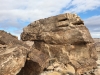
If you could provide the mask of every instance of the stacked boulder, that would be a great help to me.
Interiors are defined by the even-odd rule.
[[[94,42],[88,30],[84,24],[80,17],[75,14],[66,13],[61,15],[53,16],[48,18],[42,19],[35,21],[24,28],[22,33],[21,36],[21,40],[24,41],[29,41],[34,42],[34,45],[31,46],[33,47],[32,49],[28,54],[28,61],[32,61],[36,63],[34,66],[34,64],[32,65],[33,67],[37,65],[38,65],[38,71],[35,72],[52,71],[54,71],[66,74],[68,74],[70,73],[74,75],[79,75],[90,72],[91,72],[91,74],[95,67],[96,69],[97,63],[96,65],[97,56],[95,48]],[[37,75],[35,74],[34,73],[32,69],[31,74],[27,72],[29,70],[24,70],[28,67],[24,67],[22,71],[21,71],[19,75]],[[27,64],[31,62],[27,62],[26,66]],[[24,72],[24,74],[21,73]]]

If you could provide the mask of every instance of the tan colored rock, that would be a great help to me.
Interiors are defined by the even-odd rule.
[[[0,29],[0,75],[15,75],[20,71],[23,66],[24,68],[25,60],[26,62],[27,52],[28,52],[29,46],[28,46],[21,41],[18,40],[17,37],[5,32],[6,31],[1,31]]]
[[[100,38],[94,38],[94,40],[97,52],[100,52]]]
[[[34,49],[29,50],[31,51],[27,54],[27,59],[25,65],[17,75],[39,75],[48,65],[47,61],[48,63],[47,59],[48,61],[48,56],[42,52],[38,50],[33,48]]]
[[[49,72],[44,72],[41,74],[39,75],[63,75],[61,73],[54,71],[49,71],[51,72],[47,71]]]
[[[53,66],[50,66],[46,69],[51,70],[55,69],[54,68]]]
[[[30,58],[30,60],[34,61],[35,62],[37,62],[41,67],[45,68],[46,67],[46,63],[49,62],[47,61],[48,60],[48,56],[42,52],[35,49],[29,53],[28,56]],[[47,61],[47,62],[46,61]]]
[[[52,73],[48,73],[47,75],[62,75],[58,72],[50,72]]]
[[[67,64],[66,68],[68,73],[76,74],[75,73],[75,68],[69,64]]]
[[[94,75],[100,75],[100,38],[94,38],[94,40],[96,47],[98,58],[97,62],[96,60],[98,66],[97,67],[94,73],[96,74]]]
[[[56,62],[55,63],[54,61],[53,66],[56,67],[60,66],[60,63]]]
[[[48,60],[48,62],[44,61],[44,62],[48,63],[48,66],[46,67],[45,65],[45,69],[46,68],[56,62],[58,62],[62,63],[66,65],[70,63],[72,67],[69,68],[75,67],[74,68],[76,73],[78,74],[82,74],[86,72],[91,70],[97,66],[96,62],[97,58],[97,55],[95,47],[94,42],[88,30],[84,25],[84,23],[80,18],[80,17],[75,14],[65,13],[60,15],[54,16],[47,18],[38,20],[30,24],[26,27],[23,29],[23,33],[21,35],[21,39],[24,41],[34,41],[34,46],[36,49],[37,50],[47,55],[45,60],[49,59]],[[38,63],[40,62],[38,61],[37,61]]]

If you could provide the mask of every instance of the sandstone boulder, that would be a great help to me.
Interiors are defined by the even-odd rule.
[[[48,56],[41,51],[35,50],[33,44],[34,46],[34,42],[28,41],[25,42],[18,40],[19,39],[15,36],[11,35],[11,34],[4,31],[1,31],[0,29],[0,75],[39,75],[40,72],[43,71],[43,70],[47,63],[46,63]]]
[[[49,70],[47,69],[50,65],[51,66],[56,62],[63,64],[65,65],[61,68],[65,67],[68,67],[69,69],[68,65],[69,65],[74,68],[74,70],[76,75],[80,75],[90,71],[97,66],[96,62],[97,58],[96,50],[95,47],[94,42],[88,30],[84,24],[80,17],[75,14],[65,13],[60,15],[54,16],[47,18],[38,20],[30,24],[26,27],[23,29],[23,33],[21,35],[21,40],[26,41],[34,41],[34,46],[37,54],[38,54],[37,52],[41,52],[40,54],[42,53],[46,55],[46,59],[44,60],[35,60],[37,62],[43,61],[45,64],[49,64],[45,66],[43,66],[44,70]],[[29,54],[31,61],[34,61],[31,59],[36,59],[34,57],[34,55]],[[67,73],[69,71],[65,68],[66,70]],[[42,66],[41,63],[40,63],[40,67]],[[52,69],[55,70],[56,68]],[[31,75],[32,74],[27,74],[29,75]],[[27,71],[25,72],[27,73]]]
[[[48,60],[47,62],[48,58],[48,55],[43,53],[43,52],[36,49],[34,49],[33,43],[29,41],[26,41],[27,44],[31,47],[30,50],[29,52],[28,50],[27,57],[25,64],[25,65],[17,75],[39,75],[45,68],[46,66],[47,68],[48,62],[47,64]]]
[[[1,31],[0,29],[0,75],[15,75],[20,71],[23,66],[24,68],[25,60],[26,62],[27,52],[28,52],[29,46],[25,45],[23,42],[18,40],[17,37],[5,32],[6,31]]]

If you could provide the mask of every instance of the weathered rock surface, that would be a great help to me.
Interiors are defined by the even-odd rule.
[[[48,60],[48,56],[41,51],[40,51],[36,49],[35,50],[33,45],[35,44],[30,41],[26,41],[27,44],[31,47],[30,50],[29,52],[28,50],[27,57],[25,65],[17,75],[39,75],[44,69],[48,64],[46,61]]]
[[[98,60],[96,61],[98,66],[97,67],[96,72],[95,70],[95,75],[100,75],[100,38],[94,38],[95,43],[96,47],[97,54],[98,56]]]
[[[100,38],[94,38],[94,40],[96,48],[97,51],[100,52]]]
[[[29,61],[33,62],[38,63],[38,68],[40,67],[41,70],[38,71],[48,70],[52,70],[58,71],[62,73],[63,72],[67,74],[69,73],[73,73],[77,75],[84,74],[84,73],[92,71],[92,69],[96,68],[97,64],[96,65],[97,55],[93,39],[92,39],[88,30],[84,25],[83,21],[80,18],[80,17],[75,14],[71,14],[67,13],[66,14],[62,14],[60,15],[54,16],[47,18],[38,20],[30,24],[26,27],[23,29],[23,33],[21,35],[21,39],[24,41],[34,41],[34,47],[33,54],[31,51],[28,55],[29,59]],[[30,71],[25,69],[28,67],[24,67],[20,74],[19,75],[37,75],[31,71],[31,73],[27,73]],[[60,64],[60,66],[54,67],[53,64],[55,63]],[[35,53],[37,56],[34,55],[34,51],[37,53]],[[34,67],[36,66],[33,64],[34,65],[30,64]],[[70,70],[71,67],[73,70],[75,71]],[[45,62],[45,67],[44,65]],[[30,69],[29,65],[28,66]],[[68,67],[69,65],[70,67]],[[38,56],[40,57],[37,57]],[[23,73],[24,71],[24,74]]]
[[[26,62],[27,52],[29,48],[30,47],[26,45],[17,39],[17,37],[13,36],[10,34],[3,31],[0,31],[0,75],[15,75],[20,71],[23,66],[24,68],[25,60]]]

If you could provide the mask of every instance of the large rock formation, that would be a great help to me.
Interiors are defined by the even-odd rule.
[[[24,68],[25,60],[26,62],[27,53],[29,48],[30,47],[26,45],[22,42],[17,39],[17,37],[13,36],[10,34],[3,31],[0,31],[0,75],[16,75],[20,71],[23,66]]]
[[[83,21],[80,18],[80,17],[75,14],[71,14],[67,13],[66,14],[62,14],[60,15],[54,16],[47,18],[38,20],[30,24],[26,27],[23,29],[23,33],[21,35],[21,39],[24,41],[34,41],[34,48],[28,55],[28,61],[25,66],[22,70],[23,71],[20,71],[19,75],[39,75],[35,73],[35,71],[38,73],[44,71],[42,70],[47,71],[51,70],[53,71],[57,71],[63,74],[64,73],[69,73],[77,75],[83,74],[92,71],[97,66],[96,61],[97,59],[95,47],[93,39],[92,39],[88,30],[84,25]],[[38,70],[37,71],[33,68],[37,66],[38,68]]]

